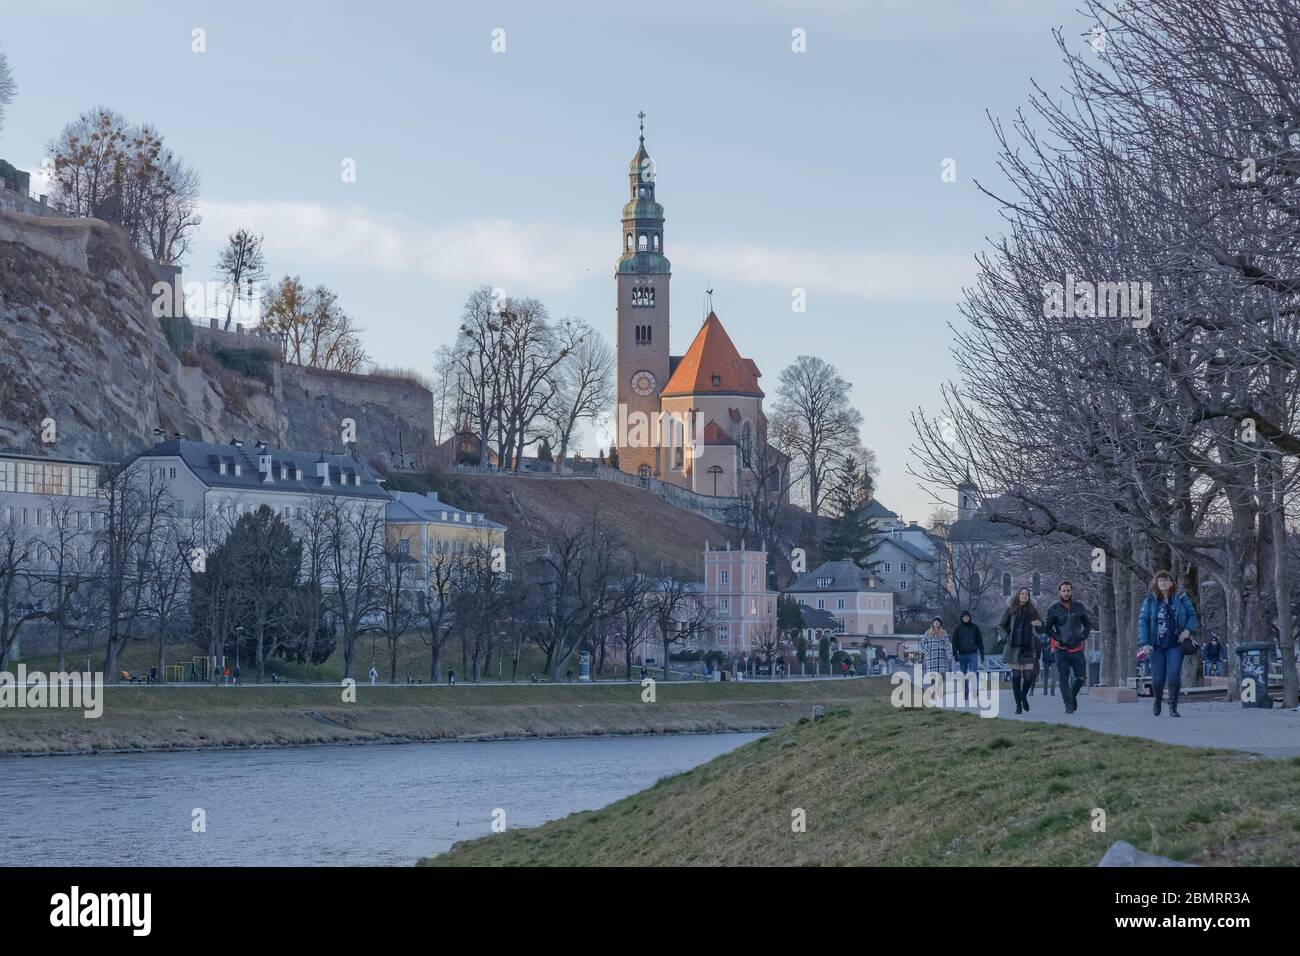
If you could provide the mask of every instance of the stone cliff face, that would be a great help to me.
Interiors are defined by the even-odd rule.
[[[0,209],[0,448],[53,457],[119,461],[151,445],[154,428],[206,441],[225,442],[235,438],[309,450],[341,450],[342,419],[354,419],[360,456],[394,466],[400,449],[409,461],[431,460],[432,397],[426,389],[404,379],[328,373],[270,362],[262,378],[250,378],[229,369],[206,353],[177,357],[150,308],[153,283],[167,276],[133,250],[117,228],[97,220],[38,218]],[[42,443],[42,421],[54,419],[57,442]]]

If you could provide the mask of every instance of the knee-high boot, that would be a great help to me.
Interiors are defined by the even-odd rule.
[[[1016,705],[1016,713],[1019,714],[1023,712],[1023,703],[1024,691],[1020,672],[1013,672],[1012,679],[1012,685],[1013,695]]]
[[[1153,714],[1158,717],[1161,713],[1162,701],[1162,697],[1164,689],[1164,685],[1160,685],[1152,684],[1153,708]]]
[[[1033,671],[1026,671],[1022,678],[1022,699],[1024,710],[1029,712],[1030,708],[1030,698],[1035,683],[1035,679]]]
[[[1171,716],[1180,717],[1177,707],[1180,688],[1180,684],[1175,682],[1168,683],[1169,705],[1169,711]]]

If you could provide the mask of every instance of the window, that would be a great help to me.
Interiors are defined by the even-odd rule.
[[[745,422],[742,427],[740,443],[741,451],[742,463],[744,467],[748,468],[752,467],[752,430],[749,422]]]
[[[633,238],[631,232],[626,237],[626,251],[631,253],[633,246]]]
[[[684,468],[684,451],[683,446],[679,445],[675,448],[674,453],[675,467],[679,468]]]
[[[729,624],[719,624],[716,633],[719,641],[725,643],[730,641]]]
[[[729,612],[729,599],[725,597],[719,599],[719,610],[722,612]]]
[[[885,572],[892,572],[892,562],[885,562],[883,566]]]
[[[822,577],[817,579],[817,586],[822,588],[829,587],[832,583],[832,577]]]
[[[648,240],[646,234],[642,234],[638,236],[637,245],[638,252],[643,252],[648,251]]]
[[[16,463],[11,461],[0,461],[0,492],[11,492],[16,490]]]
[[[655,252],[659,252],[659,237],[657,234],[653,236],[653,248]]]
[[[843,598],[837,598],[837,609],[843,610],[845,606],[845,603]]]
[[[169,469],[169,479],[176,479],[176,469],[173,467]]]
[[[817,603],[816,605],[817,609],[825,609],[825,604],[824,599],[817,599]]]
[[[756,617],[758,612],[757,607],[757,599],[752,597],[750,599],[750,604],[749,613],[751,617]]]
[[[908,571],[908,562],[900,562],[900,572],[904,573]]]
[[[900,583],[900,591],[907,591],[909,588],[909,582],[906,580],[902,580]]]
[[[719,574],[719,582],[723,585],[729,584],[729,569],[720,569]]]
[[[1002,593],[1004,597],[1010,597],[1012,586],[1012,577],[1009,572],[1005,572],[1002,574],[1001,581]]]
[[[714,374],[711,378],[712,385],[715,387],[721,387],[721,380],[720,375]]]

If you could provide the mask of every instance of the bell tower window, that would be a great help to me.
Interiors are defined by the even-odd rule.
[[[655,290],[653,286],[636,286],[632,288],[631,299],[631,304],[635,307],[639,308],[644,307],[654,307],[655,303]]]
[[[626,251],[631,252],[633,248],[633,237],[631,233],[628,233],[626,237]]]
[[[659,237],[657,234],[653,236],[653,250],[658,253],[660,245]]]
[[[648,240],[646,234],[642,234],[638,236],[637,247],[639,252],[643,252],[648,251]]]

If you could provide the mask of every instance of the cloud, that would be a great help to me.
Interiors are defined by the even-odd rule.
[[[972,256],[922,252],[914,253],[868,249],[832,249],[783,248],[754,244],[709,244],[697,246],[678,247],[677,258],[691,263],[692,269],[733,282],[805,290],[810,297],[821,293],[878,302],[918,301],[952,303],[959,298],[963,281],[975,278],[975,264]]]
[[[612,263],[608,234],[543,223],[522,224],[499,218],[480,219],[433,228],[405,217],[378,215],[357,204],[326,205],[310,202],[272,201],[214,202],[203,203],[202,242],[217,242],[240,227],[264,234],[267,253],[297,269],[313,266],[355,267],[374,272],[489,284],[503,287],[522,286],[545,291],[571,289],[595,263]]]
[[[203,204],[200,245],[217,244],[239,227],[263,234],[268,256],[303,273],[321,266],[359,268],[370,272],[444,280],[463,285],[484,283],[510,290],[516,286],[533,294],[570,290],[591,272],[613,269],[609,229],[587,229],[563,223],[517,222],[502,218],[479,219],[433,227],[406,217],[379,215],[357,204],[330,205],[293,201],[211,201]],[[959,296],[961,279],[974,276],[974,261],[965,256],[869,249],[816,249],[720,242],[676,245],[673,257],[679,266],[706,274],[715,281],[785,289],[804,288],[809,296],[825,294],[878,302],[917,301],[953,303]]]

